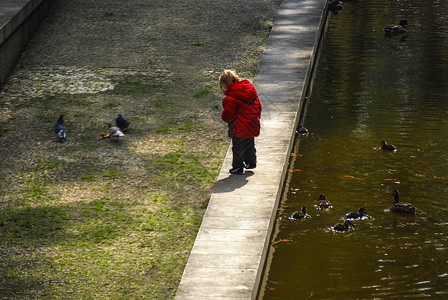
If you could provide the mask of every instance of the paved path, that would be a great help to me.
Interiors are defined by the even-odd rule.
[[[244,175],[229,175],[232,155],[229,148],[215,187],[176,295],[176,299],[248,299],[255,298],[278,205],[297,123],[297,114],[316,47],[321,24],[325,17],[324,11],[326,0],[284,0],[280,8],[267,45],[261,60],[254,82],[263,106],[261,135],[255,140],[258,156],[258,167],[252,172],[247,171]]]

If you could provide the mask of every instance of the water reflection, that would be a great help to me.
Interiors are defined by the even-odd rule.
[[[305,122],[311,134],[297,137],[295,154],[291,159],[290,169],[299,172],[289,172],[270,253],[271,262],[266,269],[261,299],[334,299],[379,298],[395,299],[428,297],[442,299],[448,296],[448,224],[445,219],[448,212],[448,154],[446,150],[448,138],[448,87],[446,83],[448,75],[448,1],[379,0],[344,3],[344,9],[330,18],[328,32],[323,46]],[[333,232],[330,227],[344,220],[347,213],[365,207],[369,218],[353,221],[353,229],[342,233]],[[415,216],[391,213],[389,209],[393,202],[392,192],[399,188],[402,202],[410,202],[417,207]],[[404,18],[409,22],[407,38],[384,38],[383,27]],[[288,221],[288,215],[306,205],[310,218],[297,221]],[[315,208],[320,194],[325,194],[334,206],[327,211]],[[395,144],[399,150],[393,154],[380,149],[382,139]]]

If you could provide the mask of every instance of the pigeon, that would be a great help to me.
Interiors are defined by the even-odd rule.
[[[122,130],[120,131],[126,131],[130,123],[131,122],[120,114],[118,114],[118,115],[115,121],[116,121],[116,126]]]
[[[119,127],[115,126],[113,126],[109,123],[108,122],[109,132],[109,136],[110,140],[118,140],[119,136],[120,137],[126,136],[125,135]]]
[[[58,119],[54,126],[54,130],[56,135],[57,141],[61,142],[62,143],[66,141],[67,131],[66,132],[66,127],[64,123],[63,118],[64,116],[61,114]]]

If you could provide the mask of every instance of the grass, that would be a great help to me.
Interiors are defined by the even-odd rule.
[[[203,86],[196,88],[193,94],[193,97],[198,98],[206,97],[211,92],[210,89],[210,88]]]
[[[163,155],[159,155],[155,158],[159,166],[162,171],[161,176],[168,178],[172,178],[172,180],[185,183],[202,182],[212,183],[216,178],[216,173],[209,170],[216,169],[217,165],[212,166],[211,160],[216,157],[209,155],[195,155],[187,153],[182,153],[176,152],[174,153],[170,153]]]
[[[64,162],[53,160],[39,160],[39,164],[40,163],[37,167],[38,169],[49,170],[54,169],[60,167],[63,163]]]
[[[35,162],[26,166],[26,171],[19,174],[20,182],[7,192],[2,189],[2,208],[0,212],[0,263],[1,274],[0,299],[21,299],[52,298],[76,299],[95,298],[132,299],[136,298],[159,299],[173,298],[204,212],[202,203],[206,201],[217,175],[227,144],[224,131],[219,139],[200,140],[196,138],[198,132],[213,131],[198,118],[184,117],[174,114],[176,122],[164,118],[167,130],[156,130],[149,135],[143,130],[130,131],[128,139],[115,143],[107,141],[98,141],[93,128],[73,133],[65,144],[50,143],[42,148],[46,153],[35,153]],[[131,146],[135,139],[150,140],[144,143],[150,145],[155,133],[160,139],[156,144],[167,149],[161,152],[142,155]],[[213,155],[206,149],[197,149],[197,144],[213,143]],[[174,104],[166,102],[165,107],[172,112],[178,110]],[[144,96],[152,95],[149,90]],[[141,162],[134,166],[135,161]]]
[[[17,247],[30,247],[32,251],[28,251],[18,256],[11,256],[0,264],[4,272],[1,279],[9,284],[2,286],[2,294],[18,298],[38,298],[42,297],[59,298],[95,298],[103,298],[107,295],[114,295],[115,299],[139,298],[144,294],[146,299],[168,297],[167,291],[175,290],[176,286],[174,282],[166,286],[159,283],[181,276],[184,257],[200,221],[200,217],[194,209],[165,206],[159,201],[160,207],[153,209],[143,207],[138,203],[125,204],[109,200],[97,200],[74,206],[46,205],[28,206],[2,211],[0,215],[1,237],[4,243],[13,244]],[[149,285],[147,279],[153,279]],[[80,217],[73,218],[74,214]],[[180,251],[172,249],[185,249]]]
[[[157,89],[167,89],[170,87],[159,84],[150,84],[144,83],[137,81],[132,80],[134,79],[127,79],[118,83],[115,87],[115,91],[117,92],[136,95],[141,94]],[[108,104],[111,105],[111,103]],[[112,105],[113,107],[113,102]]]
[[[54,170],[62,164],[42,160],[34,172],[20,174],[25,187],[12,202],[16,203],[0,210],[0,245],[2,277],[1,293],[9,298],[25,299],[32,298],[103,298],[126,299],[135,298],[162,299],[172,297],[182,273],[186,258],[201,220],[203,208],[176,204],[171,197],[182,187],[166,188],[162,191],[138,188],[132,192],[135,198],[117,196],[116,186],[125,175],[114,169],[99,171],[87,170],[80,180],[89,182],[86,188],[91,189],[93,198],[65,203],[59,195],[60,183],[54,183],[44,172]],[[191,165],[201,158],[183,153],[174,153],[148,158],[149,164],[160,171],[157,181],[166,181],[169,187],[172,183],[170,177],[182,173],[189,173],[196,168]],[[196,179],[210,181],[216,174],[216,167],[199,173]],[[152,184],[157,184],[156,180],[151,180]]]
[[[241,70],[242,77],[249,78],[254,75],[269,29],[263,25],[274,16],[274,11],[267,1],[231,3],[240,7],[230,13],[221,9],[227,5],[211,1],[185,1],[173,11],[171,5],[146,5],[145,11],[139,6],[133,14],[131,4],[123,22],[132,22],[133,26],[120,26],[123,30],[117,32],[113,20],[121,15],[109,11],[123,11],[121,1],[112,1],[106,15],[108,22],[98,22],[97,18],[84,18],[85,10],[77,4],[61,3],[62,8],[53,10],[50,23],[39,28],[40,33],[26,49],[33,55],[26,55],[21,67],[33,74],[33,65],[43,66],[39,77],[47,71],[44,66],[68,62],[68,67],[80,64],[90,65],[91,72],[106,72],[105,77],[116,83],[113,90],[92,94],[58,94],[18,101],[9,99],[11,112],[0,121],[1,168],[0,175],[0,299],[173,299],[198,230],[214,183],[229,143],[226,125],[220,119],[222,93],[217,86],[217,77],[224,67]],[[112,123],[118,112],[131,119],[131,125],[125,137],[116,142],[99,139],[99,134],[107,130],[107,123]],[[87,47],[46,60],[46,39],[57,45],[68,45],[77,40],[85,42]],[[68,132],[67,143],[54,142],[53,124],[63,112]],[[207,14],[218,26],[199,27],[208,22],[196,22],[202,6],[207,8]],[[239,12],[256,30],[249,32],[246,26],[244,32],[234,20]],[[70,12],[70,32],[59,32],[65,25],[63,11]],[[110,39],[97,39],[94,33],[108,31],[113,32]],[[147,28],[152,17],[157,25],[149,35]],[[196,37],[207,42],[196,44]],[[119,42],[112,36],[122,35]],[[185,33],[185,24],[189,24],[189,31]]]

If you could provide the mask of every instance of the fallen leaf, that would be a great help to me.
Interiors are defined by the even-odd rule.
[[[289,242],[292,240],[288,239],[282,239],[278,242]]]

